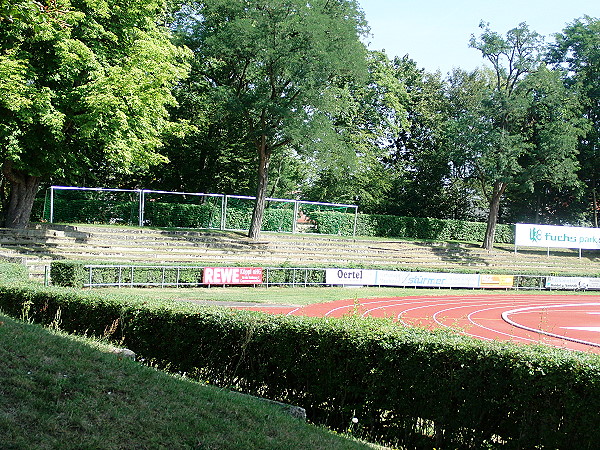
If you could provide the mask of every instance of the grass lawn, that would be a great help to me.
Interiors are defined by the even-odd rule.
[[[34,325],[21,322],[0,314],[0,449],[79,449],[83,448],[124,449],[160,448],[171,449],[357,449],[378,447],[306,423],[283,412],[281,407],[259,400],[170,375],[109,353],[108,347],[100,343],[60,333]]]

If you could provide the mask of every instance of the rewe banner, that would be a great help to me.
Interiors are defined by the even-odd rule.
[[[516,224],[515,233],[515,246],[522,246],[552,248],[600,249],[600,229],[596,228],[557,226],[530,224]]]
[[[206,267],[203,271],[203,284],[208,285],[248,285],[261,284],[263,281],[263,269],[254,267]]]

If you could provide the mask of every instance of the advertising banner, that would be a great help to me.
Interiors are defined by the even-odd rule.
[[[572,277],[556,277],[552,276],[546,278],[546,288],[552,289],[585,290],[600,290],[600,278]]]
[[[479,286],[479,275],[475,274],[460,274],[440,273],[418,272],[378,271],[378,275],[377,279],[378,285],[391,286],[420,287],[455,288],[474,288]]]
[[[479,287],[484,288],[512,288],[514,281],[514,275],[495,275],[481,274],[480,277],[480,282]]]
[[[203,284],[208,285],[247,285],[262,284],[263,280],[263,268],[235,267],[207,267],[203,269]]]
[[[326,269],[326,284],[354,286],[376,286],[377,270],[347,269]]]
[[[600,229],[596,228],[572,227],[529,224],[516,224],[515,235],[515,245],[520,246],[553,248],[600,249]]]
[[[334,285],[359,286],[381,286],[404,287],[427,287],[450,288],[475,288],[479,287],[479,275],[475,274],[459,274],[393,271],[377,270],[345,269],[326,269],[326,283]]]

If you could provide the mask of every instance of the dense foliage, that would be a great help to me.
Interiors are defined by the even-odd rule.
[[[0,56],[0,163],[2,168],[4,192],[9,195],[3,199],[6,226],[20,228],[27,226],[34,197],[40,184],[53,178],[83,180],[109,179],[119,173],[131,173],[166,159],[156,151],[162,144],[162,134],[171,126],[166,107],[175,101],[171,89],[187,72],[187,51],[172,44],[167,27],[157,24],[164,13],[162,0],[145,0],[136,2],[69,0],[46,2],[18,0],[5,11],[0,12]]]
[[[360,40],[369,30],[358,2],[351,0],[303,2],[295,0],[168,2],[168,12],[161,1],[147,0],[135,3],[71,1],[44,3],[21,0],[0,7],[0,127],[4,212],[10,226],[21,226],[28,218],[28,207],[38,187],[46,183],[129,188],[141,185],[160,190],[259,195],[247,227],[254,237],[263,217],[265,196],[353,204],[370,214],[489,222],[484,238],[486,248],[495,240],[496,223],[527,222],[586,226],[597,225],[598,136],[599,108],[598,72],[600,28],[598,18],[584,16],[565,26],[548,44],[523,22],[502,35],[483,23],[481,33],[469,42],[488,64],[472,73],[459,69],[448,75],[427,73],[408,57],[389,59],[385,52],[367,51]],[[165,222],[178,226],[176,206]]]
[[[596,355],[540,347],[493,343],[449,334],[401,327],[390,321],[350,317],[339,319],[276,316],[208,308],[197,309],[125,297],[112,297],[72,290],[2,284],[0,288],[0,308],[13,316],[61,327],[65,330],[110,338],[126,346],[154,364],[202,380],[306,407],[310,420],[341,430],[352,426],[353,433],[410,447],[467,448],[574,448],[594,448],[600,438],[597,417],[600,406],[600,362]],[[352,417],[359,419],[353,426]]]

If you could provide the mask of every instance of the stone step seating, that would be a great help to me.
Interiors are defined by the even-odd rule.
[[[144,263],[167,264],[248,264],[274,267],[282,265],[299,267],[326,266],[340,267],[358,264],[394,267],[417,270],[450,270],[490,268],[506,271],[548,274],[548,273],[597,275],[600,261],[597,252],[585,252],[583,258],[578,258],[578,251],[553,249],[549,258],[545,249],[520,249],[516,256],[511,245],[499,246],[488,253],[475,244],[459,243],[412,242],[397,240],[346,238],[309,234],[286,234],[264,233],[259,241],[251,241],[241,232],[170,230],[83,225],[49,225],[41,224],[22,231],[0,229],[0,256],[26,258],[32,267],[37,265],[38,276],[51,259],[73,259],[91,261],[111,261],[118,264]]]

